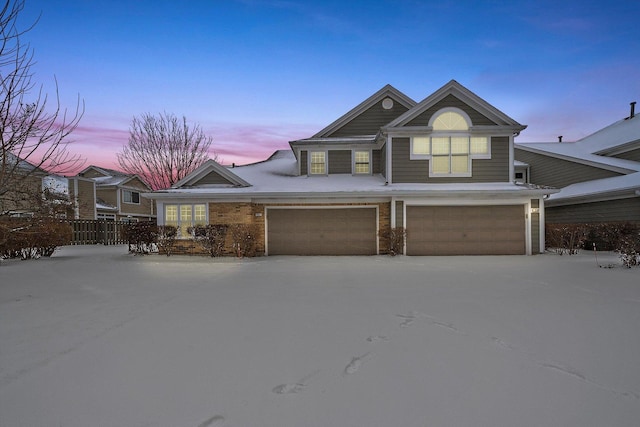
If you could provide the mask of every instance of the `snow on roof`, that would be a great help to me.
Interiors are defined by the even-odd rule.
[[[98,209],[114,211],[117,211],[117,207],[114,206],[106,202],[100,198],[96,198],[96,208]]]
[[[128,180],[131,179],[131,176],[117,175],[119,176],[112,176],[96,177],[92,178],[96,183],[99,187],[100,186],[119,185]]]
[[[585,147],[578,142],[553,142],[551,143],[516,143],[516,147],[557,157],[588,164],[610,170],[614,170],[623,173],[627,173],[640,171],[640,162],[598,155],[585,151]]]
[[[172,189],[157,191],[151,194],[153,198],[170,196],[183,197],[215,196],[219,197],[230,196],[257,196],[292,195],[301,196],[330,194],[359,195],[384,194],[436,192],[443,194],[457,194],[485,192],[487,193],[506,192],[510,194],[535,190],[546,194],[556,192],[557,190],[507,183],[485,183],[471,184],[467,183],[447,184],[387,184],[385,178],[379,174],[358,176],[347,174],[340,174],[321,176],[297,176],[297,162],[293,152],[288,150],[279,150],[265,161],[228,169],[234,174],[252,184],[250,187],[193,187],[186,189]]]
[[[570,199],[592,196],[604,195],[608,193],[632,192],[636,192],[640,191],[640,172],[636,172],[631,174],[601,179],[589,181],[573,184],[563,188],[557,194],[552,194],[549,198],[549,203],[558,202]]]
[[[632,118],[627,118],[616,122],[576,142],[585,151],[591,153],[596,153],[605,152],[619,146],[636,141],[640,141],[640,118],[636,116]]]

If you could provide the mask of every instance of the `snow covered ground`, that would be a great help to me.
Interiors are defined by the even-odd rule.
[[[0,426],[7,427],[172,427],[405,426],[409,427],[592,426],[638,426],[640,418],[640,269],[599,268],[592,254],[491,257],[276,257],[245,260],[127,255],[125,246],[62,247],[52,258],[33,261],[5,261],[0,267]],[[599,264],[619,263],[614,255],[602,255]]]

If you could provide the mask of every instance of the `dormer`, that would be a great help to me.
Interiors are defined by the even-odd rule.
[[[171,188],[205,188],[218,187],[222,188],[233,187],[249,187],[252,185],[235,174],[228,168],[220,164],[213,160],[209,160],[184,178],[174,184]]]
[[[380,134],[380,129],[387,124],[408,111],[417,103],[390,85],[386,85],[364,101],[310,138],[289,142],[297,158],[299,175],[322,176],[333,174],[367,175],[384,173],[385,158],[383,148],[385,141]]]
[[[442,183],[465,182],[508,182],[513,180],[513,137],[527,127],[518,123],[458,83],[452,80],[408,111],[391,122],[381,130],[387,139],[387,170],[391,170],[390,183]]]

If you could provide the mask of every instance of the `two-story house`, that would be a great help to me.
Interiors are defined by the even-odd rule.
[[[151,200],[141,197],[142,193],[152,190],[140,177],[114,170],[91,165],[81,171],[77,176],[95,181],[95,219],[125,221],[130,221],[134,222],[155,219],[154,205]]]
[[[265,161],[229,169],[211,160],[170,188],[143,195],[157,201],[158,223],[177,225],[185,239],[188,226],[199,224],[255,224],[258,228],[258,250],[266,255],[342,255],[379,254],[388,251],[379,231],[402,226],[407,232],[404,253],[410,255],[533,254],[544,251],[544,199],[557,190],[516,182],[514,166],[514,139],[525,127],[455,81],[451,81],[420,102],[416,102],[388,84],[310,138],[290,142],[291,150],[278,151]]]

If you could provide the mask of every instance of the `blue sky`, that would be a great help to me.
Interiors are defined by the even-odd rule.
[[[51,93],[54,76],[57,80],[63,105],[73,109],[78,95],[86,102],[86,113],[73,137],[72,150],[88,158],[88,164],[114,166],[115,155],[126,142],[132,117],[145,113],[171,112],[197,123],[214,139],[213,148],[224,162],[242,164],[267,158],[275,149],[288,148],[288,141],[311,136],[388,83],[418,102],[453,78],[520,123],[529,125],[516,141],[552,141],[562,134],[565,141],[576,140],[628,115],[630,101],[640,101],[640,2],[570,1],[380,1],[209,0],[205,1],[134,0],[27,0],[21,19],[26,24],[41,15],[37,26],[24,37],[35,51],[36,81]]]

